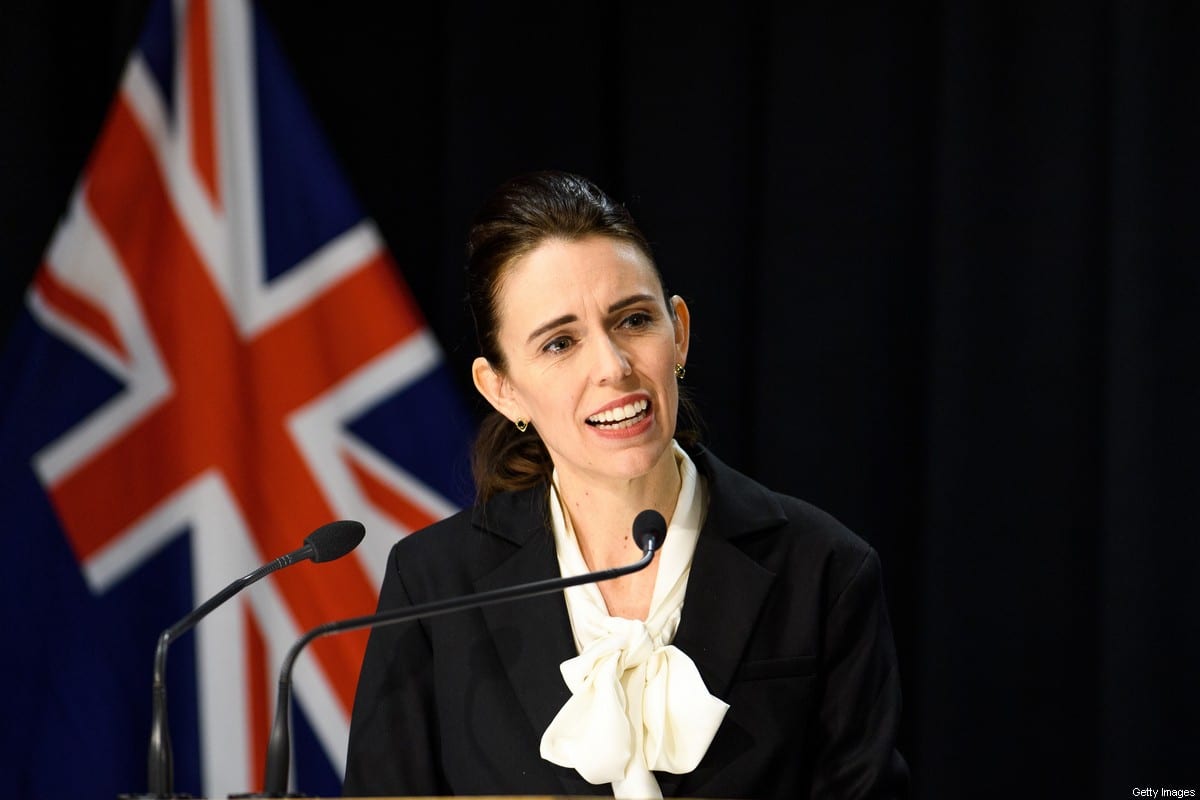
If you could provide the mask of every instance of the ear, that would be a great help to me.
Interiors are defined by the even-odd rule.
[[[475,359],[472,366],[472,376],[475,387],[491,406],[512,422],[523,416],[513,387],[504,374],[494,369],[486,358],[480,356]]]
[[[674,335],[676,350],[676,361],[681,364],[686,364],[690,338],[690,312],[684,300],[677,295],[673,295],[670,300],[674,313]]]

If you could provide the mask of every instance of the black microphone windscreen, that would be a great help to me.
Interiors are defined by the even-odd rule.
[[[313,550],[312,561],[319,563],[335,560],[349,553],[361,542],[365,535],[365,529],[361,522],[350,520],[342,520],[329,523],[311,533],[304,541]]]
[[[655,536],[657,543],[656,549],[661,548],[666,532],[667,527],[664,517],[654,509],[645,509],[636,516],[632,526],[632,536],[636,545],[645,552],[649,536]]]

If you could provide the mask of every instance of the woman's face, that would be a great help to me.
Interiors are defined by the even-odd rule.
[[[666,457],[675,426],[679,398],[673,365],[686,363],[689,331],[688,309],[680,297],[671,298],[674,316],[667,310],[656,271],[638,247],[616,239],[594,236],[576,241],[548,240],[506,269],[498,296],[498,341],[507,365],[501,375],[482,357],[474,363],[475,384],[493,406],[511,420],[526,418],[538,430],[563,480],[628,480],[647,474]]]

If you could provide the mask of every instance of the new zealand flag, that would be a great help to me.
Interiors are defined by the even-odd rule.
[[[278,662],[298,635],[323,621],[372,612],[387,550],[397,537],[450,513],[471,495],[466,462],[470,424],[434,342],[379,235],[351,195],[259,12],[251,3],[156,0],[85,170],[27,295],[26,307],[0,357],[0,608],[5,646],[0,784],[9,796],[29,798],[103,797],[145,789],[154,642],[159,632],[230,581],[298,545],[309,532],[334,518],[360,519],[369,533],[357,552],[334,563],[297,565],[235,597],[174,646],[168,666],[176,790],[214,796],[260,788]],[[295,787],[313,794],[337,794],[364,633],[320,640],[297,665]]]

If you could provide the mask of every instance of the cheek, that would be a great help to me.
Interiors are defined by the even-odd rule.
[[[545,422],[554,419],[559,419],[569,421],[575,419],[580,400],[580,393],[577,387],[578,381],[573,379],[565,370],[552,369],[547,371],[523,388],[523,396],[527,406]]]
[[[674,370],[675,364],[680,361],[673,341],[671,344],[663,348],[660,357],[659,365],[659,370],[665,385],[674,389],[676,386],[676,380]]]
[[[665,387],[664,392],[667,407],[666,412],[672,420],[677,416],[678,410],[679,395],[678,388],[674,383],[674,379],[672,374],[672,382]]]

